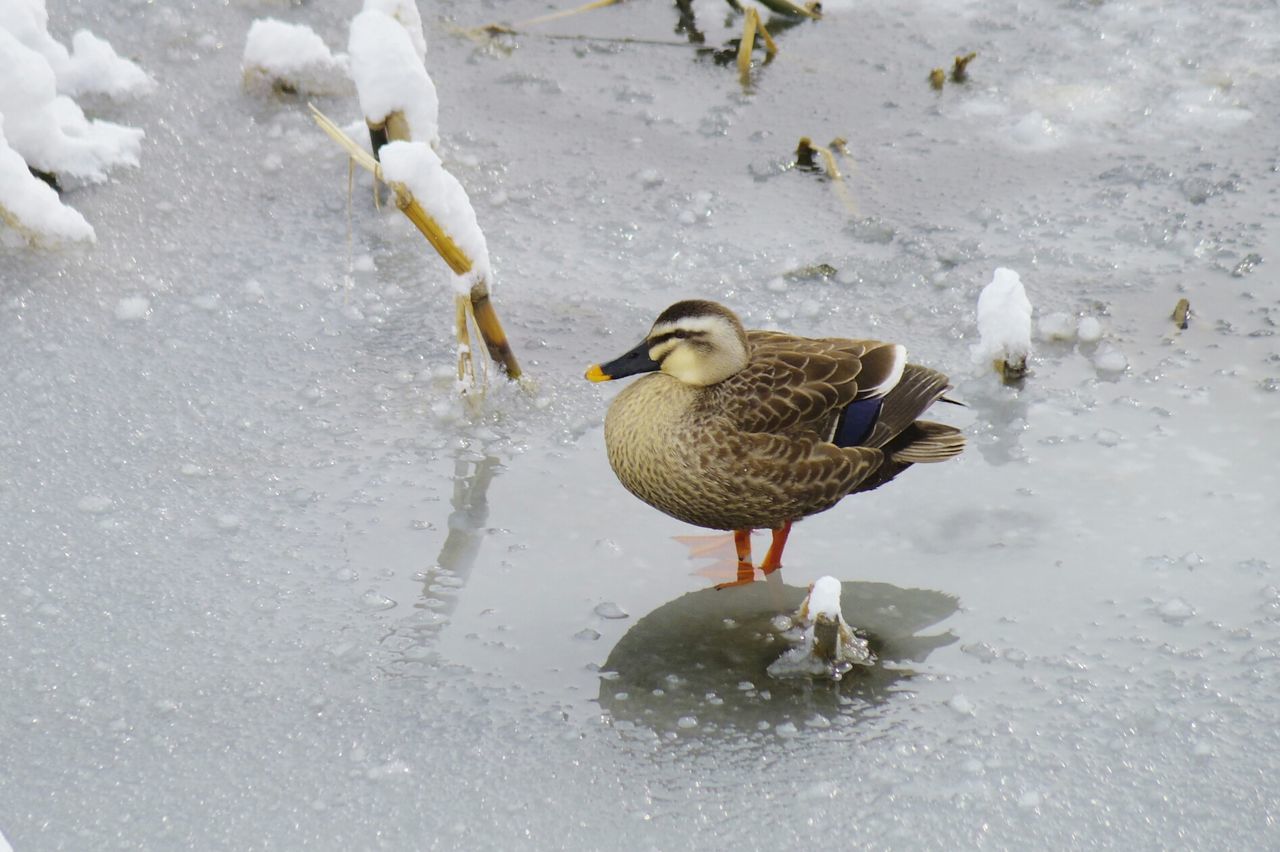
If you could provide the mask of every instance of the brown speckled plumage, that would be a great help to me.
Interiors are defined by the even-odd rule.
[[[964,438],[953,427],[916,420],[948,387],[945,375],[906,363],[902,347],[877,341],[803,338],[775,332],[743,331],[734,314],[714,303],[690,302],[673,306],[655,325],[648,342],[677,337],[695,348],[716,346],[717,322],[745,344],[746,364],[724,379],[700,386],[660,370],[641,378],[614,398],[605,421],[605,437],[610,463],[623,485],[640,499],[683,522],[716,529],[779,528],[786,523],[830,508],[847,495],[882,485],[914,462],[942,461],[961,452]],[[858,445],[842,447],[832,443],[843,410],[854,401],[883,397],[878,419]],[[671,354],[654,345],[658,363]],[[690,316],[695,317],[690,333],[681,333]],[[700,316],[711,334],[697,330]]]

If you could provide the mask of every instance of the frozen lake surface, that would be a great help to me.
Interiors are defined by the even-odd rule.
[[[80,99],[89,114],[145,129],[140,168],[64,195],[96,228],[97,244],[54,251],[0,248],[0,830],[15,849],[194,848],[900,848],[1265,848],[1280,845],[1280,702],[1280,147],[1280,36],[1274,2],[832,3],[825,19],[776,33],[781,52],[744,93],[735,73],[687,43],[671,4],[636,2],[540,26],[488,48],[458,28],[545,14],[542,2],[422,3],[446,164],[470,191],[498,273],[496,303],[534,388],[496,387],[474,413],[454,393],[449,272],[395,210],[374,211],[363,175],[348,200],[346,160],[307,116],[304,97],[251,95],[240,88],[240,55],[251,22],[269,15],[309,25],[337,51],[360,4],[50,2],[51,31],[61,40],[87,26],[156,77],[156,92],[129,102]],[[915,360],[950,373],[967,408],[942,413],[969,435],[969,451],[797,525],[780,582],[716,593],[679,536],[702,534],[639,503],[614,480],[600,427],[614,387],[583,382],[585,366],[630,349],[665,305],[695,295],[731,304],[750,326],[903,341]],[[843,580],[846,619],[874,634],[884,664],[839,685],[768,681],[773,614],[793,608],[807,583],[827,573]],[[1020,390],[971,361],[977,294],[1001,265],[1018,271],[1038,314],[1085,318],[1086,340],[1039,341]],[[848,139],[846,197],[818,175],[786,168],[800,136]],[[971,49],[970,82],[931,89],[928,71]],[[729,40],[723,4],[695,4],[709,47]],[[315,100],[342,123],[359,117],[354,95]],[[1184,331],[1169,316],[1183,296],[1195,313]]]

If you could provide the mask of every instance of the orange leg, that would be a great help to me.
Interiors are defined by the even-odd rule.
[[[792,524],[789,520],[781,527],[772,531],[772,542],[760,567],[761,571],[767,576],[780,568],[782,553],[791,529]]]
[[[719,590],[735,586],[748,584],[754,581],[755,568],[752,564],[750,538],[752,530],[748,529],[734,530],[734,539],[738,562],[737,567],[737,578],[733,581],[718,584],[714,587]]]

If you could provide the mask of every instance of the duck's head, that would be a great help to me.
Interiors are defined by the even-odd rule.
[[[672,305],[658,317],[646,338],[631,350],[610,362],[591,366],[585,374],[590,381],[606,381],[644,372],[661,371],[687,384],[701,386],[716,384],[741,370],[748,362],[748,344],[745,330],[737,316],[729,309],[715,302],[700,300],[686,300]]]

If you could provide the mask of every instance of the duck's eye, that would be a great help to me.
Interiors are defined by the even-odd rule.
[[[676,330],[671,333],[673,337],[680,339],[684,339],[689,337],[690,333],[684,330]]]

